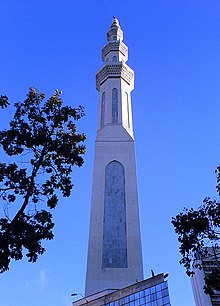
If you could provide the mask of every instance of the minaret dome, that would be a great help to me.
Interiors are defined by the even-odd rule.
[[[122,31],[120,26],[119,23],[118,19],[115,17],[113,17],[113,21],[108,32],[107,33],[107,40],[110,41],[122,41],[123,39],[123,31]]]
[[[120,27],[118,19],[115,16],[108,32],[107,33],[107,39],[108,43],[105,46],[102,51],[102,60],[105,62],[126,62],[128,58],[128,49],[126,45],[122,42],[123,38],[123,32]]]

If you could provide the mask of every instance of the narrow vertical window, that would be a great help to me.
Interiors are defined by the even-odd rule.
[[[127,110],[127,114],[128,118],[127,116],[128,124],[128,128],[130,128],[130,112],[129,101],[129,97],[127,92],[126,91],[126,96]]]
[[[105,93],[104,91],[102,95],[101,108],[101,125],[100,123],[101,127],[101,129],[104,125],[104,121],[105,113]]]
[[[117,123],[118,121],[118,90],[117,88],[113,88],[112,93],[112,121],[113,123]]]
[[[102,268],[127,268],[127,250],[126,227],[126,211],[125,188],[125,173],[124,166],[120,163],[116,161],[112,161],[106,166],[105,173],[105,181],[104,204],[104,210],[103,233],[103,238],[102,261]]]
[[[117,56],[113,56],[113,62],[116,62],[117,60]]]

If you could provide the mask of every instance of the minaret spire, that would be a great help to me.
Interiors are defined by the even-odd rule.
[[[102,59],[104,63],[101,69],[96,73],[96,88],[101,94],[101,100],[99,112],[99,131],[110,124],[121,125],[125,128],[133,139],[132,113],[131,110],[131,98],[130,93],[134,87],[134,71],[125,63],[128,59],[128,47],[122,42],[123,36],[123,32],[120,27],[118,20],[115,17],[107,34],[107,38],[108,42],[102,50]],[[109,99],[111,94],[107,88],[105,87],[110,85],[114,88],[115,95],[115,99],[112,103],[112,110],[109,102],[107,105],[107,94]],[[113,112],[115,114],[114,119],[112,116]],[[113,86],[114,83],[118,85],[117,86]],[[113,108],[115,104],[117,107]]]
[[[114,16],[113,17],[113,21],[111,27],[112,27],[116,26],[120,28],[119,22],[117,18]]]
[[[92,196],[92,202],[90,220],[90,227],[87,268],[86,283],[86,296],[105,289],[118,289],[132,284],[143,279],[143,274],[138,201],[134,139],[132,122],[131,92],[134,87],[134,72],[126,63],[128,56],[128,47],[122,42],[123,38],[123,32],[115,16],[107,34],[107,42],[102,51],[103,65],[96,75],[96,87],[100,94],[98,128],[95,146],[95,151]]]
[[[122,41],[123,39],[123,31],[122,31],[117,18],[113,16],[113,21],[108,32],[107,33],[107,40],[110,41]]]

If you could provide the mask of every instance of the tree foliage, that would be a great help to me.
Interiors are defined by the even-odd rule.
[[[208,197],[203,200],[203,204],[197,210],[184,208],[184,212],[180,213],[174,218],[172,218],[172,223],[175,227],[175,231],[178,235],[178,240],[180,243],[180,253],[182,257],[180,263],[185,267],[187,275],[191,277],[194,273],[193,268],[202,268],[202,261],[208,259],[210,255],[210,246],[215,254],[217,254],[214,258],[216,267],[205,277],[205,284],[204,291],[208,294],[212,294],[214,290],[220,290],[220,267],[219,263],[220,255],[219,243],[220,237],[220,203],[217,199],[212,200]],[[216,169],[217,183],[216,189],[220,196],[220,166]],[[199,257],[201,261],[197,261]]]
[[[0,219],[0,273],[9,269],[10,260],[20,260],[25,253],[29,262],[35,262],[38,258],[38,256],[44,253],[45,249],[42,245],[42,241],[46,239],[53,239],[53,229],[54,225],[51,211],[58,203],[58,199],[60,194],[65,197],[69,197],[73,186],[71,178],[71,174],[73,166],[82,166],[83,160],[82,156],[85,152],[85,147],[83,143],[85,139],[85,135],[76,131],[76,121],[80,119],[84,114],[83,107],[74,108],[62,105],[61,94],[57,89],[54,95],[45,102],[45,95],[34,88],[30,88],[25,101],[15,103],[15,111],[13,119],[11,120],[9,129],[0,131],[0,146],[3,155],[7,157],[7,162],[0,162],[0,199],[4,213],[4,217]],[[7,108],[9,104],[7,96],[0,96],[0,108]]]

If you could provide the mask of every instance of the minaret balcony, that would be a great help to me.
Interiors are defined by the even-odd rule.
[[[114,42],[109,42],[102,50],[102,60],[105,61],[106,56],[112,51],[120,52],[125,58],[124,59],[125,63],[127,61],[128,57],[128,47],[122,42],[116,41]]]
[[[130,86],[131,90],[132,91],[134,87],[134,71],[124,63],[122,62],[106,62],[102,68],[97,72],[96,77],[96,88],[99,92],[100,88],[100,87],[107,79],[112,78],[120,78],[122,79]]]

